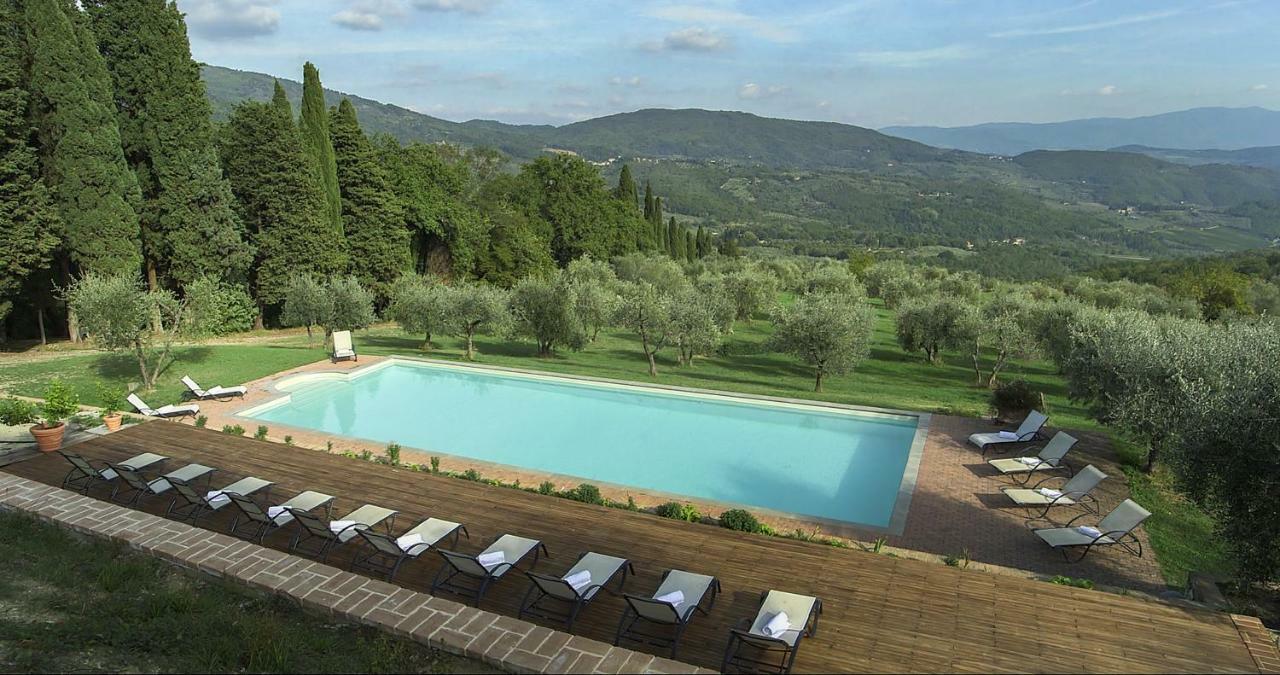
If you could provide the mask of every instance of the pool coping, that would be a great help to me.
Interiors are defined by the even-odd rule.
[[[767,517],[813,523],[848,537],[866,533],[898,536],[904,533],[932,417],[931,413],[849,404],[654,383],[646,383],[593,376],[555,373],[539,370],[484,364],[468,363],[404,355],[390,355],[370,364],[349,369],[321,369],[302,373],[292,372],[264,378],[263,387],[274,394],[272,398],[231,410],[231,417],[262,422],[253,415],[287,403],[292,399],[289,385],[336,381],[348,382],[400,363],[465,371],[487,371],[497,374],[516,375],[543,380],[579,382],[598,386],[665,393],[793,408],[819,409],[868,415],[915,418],[916,427],[888,525],[881,526],[771,509],[749,504],[707,499],[693,495],[680,494],[483,460],[436,450],[428,450],[406,445],[404,449],[418,454],[433,455],[483,467],[595,484],[621,492],[635,491],[680,502],[692,502],[725,508],[743,508]],[[298,431],[369,443],[383,443],[378,440],[273,422],[277,426]]]

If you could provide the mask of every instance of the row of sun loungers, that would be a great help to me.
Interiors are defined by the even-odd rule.
[[[463,524],[431,517],[398,534],[393,534],[397,511],[368,503],[336,519],[332,517],[333,496],[310,490],[264,508],[254,496],[269,504],[272,481],[247,476],[215,490],[211,485],[214,468],[193,463],[149,479],[141,471],[160,466],[167,458],[150,452],[115,463],[96,464],[70,451],[59,451],[73,466],[61,485],[84,492],[99,484],[112,486],[110,499],[135,506],[145,496],[172,495],[165,515],[195,524],[201,518],[231,505],[237,511],[228,531],[261,544],[267,535],[296,522],[287,550],[308,554],[324,562],[335,549],[354,541],[363,544],[351,560],[351,569],[394,579],[404,565],[434,550],[444,562],[431,582],[431,594],[450,592],[478,606],[490,588],[532,559],[531,568],[549,551],[541,541],[508,533],[498,537],[476,555],[454,551],[461,536],[471,537]],[[716,577],[675,569],[665,571],[657,589],[648,594],[625,593],[625,582],[636,572],[630,559],[587,551],[560,575],[521,570],[530,584],[520,604],[519,618],[534,617],[559,624],[571,632],[580,613],[603,591],[622,597],[626,604],[613,643],[632,642],[666,650],[675,659],[685,629],[697,613],[708,614],[722,588]],[[818,598],[773,590],[762,595],[758,612],[732,630],[721,669],[790,671],[802,637],[815,634],[822,606]]]
[[[1151,513],[1128,498],[1093,526],[1075,524],[1087,515],[1101,515],[1093,491],[1108,477],[1092,464],[1074,473],[1065,459],[1078,440],[1060,430],[1033,456],[987,460],[988,464],[1002,476],[1012,479],[1019,487],[1004,487],[1001,491],[1017,505],[1027,508],[1032,515],[1030,520],[1044,519],[1054,506],[1080,506],[1085,512],[1073,518],[1061,527],[1033,528],[1032,532],[1053,549],[1059,550],[1068,561],[1075,562],[1081,560],[1096,546],[1118,545],[1137,556],[1142,556],[1141,541],[1132,533]],[[1040,411],[1032,411],[1015,431],[971,434],[969,441],[981,449],[984,459],[988,451],[1009,444],[1025,443],[1042,437],[1041,432],[1048,418]],[[1066,482],[1054,489],[1045,484],[1061,477],[1052,475],[1028,487],[1031,479],[1040,474],[1065,471],[1068,476]]]
[[[200,411],[199,405],[195,403],[177,405],[173,404],[163,406],[159,408],[152,408],[136,394],[129,394],[126,399],[139,413],[149,416],[163,418],[172,418],[195,417]],[[233,398],[246,396],[247,390],[245,386],[224,387],[216,386],[206,390],[202,388],[189,376],[184,376],[180,379],[187,386],[189,397],[199,400],[209,400],[228,401]]]

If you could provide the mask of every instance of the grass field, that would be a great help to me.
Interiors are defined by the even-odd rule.
[[[717,355],[697,360],[694,366],[680,367],[671,350],[659,354],[659,383],[919,411],[981,416],[988,414],[988,390],[976,386],[969,358],[949,353],[940,365],[929,365],[920,354],[906,354],[896,345],[892,313],[878,306],[870,357],[851,373],[826,379],[823,393],[814,393],[811,372],[789,356],[769,352],[765,347],[772,326],[766,321],[739,322]],[[178,380],[186,373],[205,386],[232,386],[327,357],[319,341],[309,348],[304,334],[267,334],[241,343],[192,346],[177,350],[177,361],[161,377],[156,390],[144,396],[154,406],[178,401],[186,389]],[[1165,577],[1171,584],[1181,585],[1188,570],[1224,571],[1228,568],[1222,546],[1214,539],[1210,518],[1179,496],[1166,479],[1131,474],[1134,497],[1154,512],[1149,528]],[[651,382],[637,338],[623,330],[610,330],[581,352],[563,351],[550,358],[538,358],[532,341],[485,336],[477,340],[480,363],[644,382]],[[0,391],[38,397],[51,379],[62,378],[76,388],[87,405],[97,403],[99,381],[123,388],[137,381],[136,365],[130,356],[71,351],[63,355],[25,358],[21,355],[0,356]],[[1054,426],[1081,429],[1099,428],[1084,409],[1067,399],[1065,385],[1050,363],[1035,360],[1012,362],[1004,378],[1023,377],[1044,393]],[[462,342],[451,337],[435,338],[436,349],[421,352],[422,336],[410,336],[389,325],[357,332],[354,340],[361,354],[405,354],[455,360],[462,359]],[[1141,460],[1133,446],[1122,446],[1132,465]]]
[[[5,561],[0,590],[0,672],[495,672],[482,663],[460,659],[368,628],[339,623],[310,614],[286,602],[215,580],[195,577],[123,547],[99,541],[84,540],[54,526],[18,514],[0,513],[0,558]]]

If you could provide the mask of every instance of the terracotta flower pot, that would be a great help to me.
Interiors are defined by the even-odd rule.
[[[117,413],[112,415],[103,415],[102,420],[109,432],[113,432],[119,429],[122,424],[122,415]]]
[[[61,447],[66,427],[65,423],[59,422],[56,426],[45,428],[38,426],[31,427],[30,432],[35,439],[39,450],[43,452],[53,452]]]

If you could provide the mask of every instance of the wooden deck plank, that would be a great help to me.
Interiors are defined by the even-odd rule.
[[[75,446],[75,451],[96,460],[117,460],[146,451],[170,456],[169,470],[192,460],[218,468],[215,486],[250,475],[275,481],[275,502],[310,488],[336,495],[335,517],[368,502],[401,511],[395,530],[403,531],[428,515],[463,522],[472,534],[458,548],[473,553],[504,532],[543,539],[553,556],[538,563],[538,571],[557,573],[567,569],[580,553],[590,550],[631,558],[639,574],[627,582],[627,591],[651,593],[665,569],[677,568],[719,576],[725,589],[710,616],[696,618],[686,635],[680,660],[717,668],[730,625],[753,614],[760,592],[773,589],[818,595],[826,606],[818,634],[803,644],[796,666],[801,672],[896,671],[1205,671],[1258,672],[1228,615],[1174,607],[1137,599],[797,541],[756,536],[406,470],[169,423],[147,423]],[[610,643],[624,603],[603,595],[582,614],[575,632]],[[494,587],[482,607],[514,616],[528,583],[520,576],[510,576]],[[40,457],[3,469],[30,478],[57,485],[69,466],[57,455]],[[405,567],[396,583],[426,591],[439,563],[430,555]],[[224,531],[232,514],[228,508],[201,524]],[[146,511],[161,513],[167,500],[153,497],[142,505]],[[348,546],[330,560],[344,566],[354,549]],[[277,532],[265,543],[282,549],[288,536]]]

